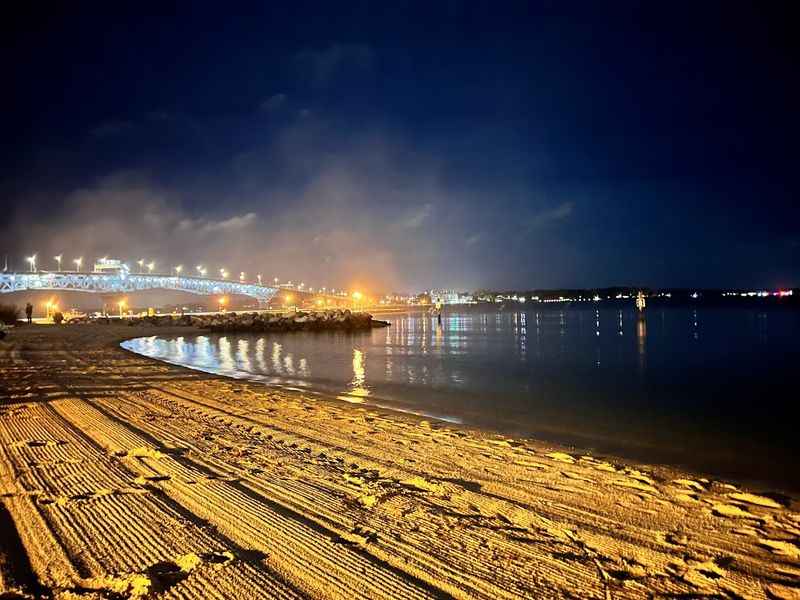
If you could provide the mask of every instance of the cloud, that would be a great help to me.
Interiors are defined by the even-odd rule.
[[[567,201],[553,208],[541,212],[533,216],[528,223],[528,230],[539,229],[557,223],[561,222],[567,219],[572,215],[574,208],[574,203]]]
[[[475,187],[455,189],[443,179],[443,160],[406,142],[402,136],[379,128],[355,131],[333,125],[321,115],[312,119],[289,119],[261,146],[248,147],[215,170],[158,179],[148,172],[122,171],[90,182],[67,193],[47,192],[44,199],[33,196],[15,198],[19,209],[12,222],[0,223],[0,236],[12,257],[38,252],[42,256],[85,257],[85,264],[103,255],[133,262],[142,258],[156,261],[157,269],[177,265],[204,265],[212,273],[223,267],[232,272],[262,273],[265,277],[304,280],[308,285],[391,291],[410,291],[438,286],[468,287],[482,283],[477,274],[491,259],[491,249],[467,262],[462,257],[468,232],[493,230],[514,217],[498,211],[487,216],[484,208],[497,191],[496,185],[486,193]],[[48,206],[46,219],[40,218],[41,206]]]
[[[361,74],[371,71],[375,58],[374,52],[369,45],[361,44],[349,44],[335,43],[322,50],[314,49],[307,49],[297,54],[294,60],[302,76],[306,77],[314,87],[320,88],[328,86],[337,76],[347,73],[357,73]]]
[[[245,214],[218,221],[198,219],[183,219],[178,223],[177,228],[180,231],[189,231],[197,235],[204,235],[214,233],[232,233],[249,227],[256,223],[257,219],[257,215],[253,211]]]
[[[426,220],[431,216],[433,206],[431,203],[427,203],[412,211],[401,223],[401,227],[408,229],[416,229],[423,225]]]
[[[278,93],[271,96],[260,104],[260,109],[265,112],[272,112],[277,110],[284,106],[287,100],[287,95],[283,93]]]
[[[464,242],[466,247],[471,247],[479,243],[484,237],[483,233],[476,233],[467,237]]]

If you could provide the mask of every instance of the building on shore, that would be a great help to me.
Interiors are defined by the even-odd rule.
[[[451,304],[469,304],[474,302],[473,296],[466,293],[460,293],[454,290],[437,289],[433,289],[428,292],[432,303],[436,303],[438,301],[442,304],[446,305]]]

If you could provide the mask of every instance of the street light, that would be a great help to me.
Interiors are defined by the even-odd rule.
[[[228,272],[223,268],[221,268],[220,271],[220,276],[223,278],[221,279],[226,279],[228,275]]]
[[[179,276],[180,272],[182,271],[183,267],[182,265],[179,265],[174,268],[176,273],[176,276]]]
[[[53,259],[57,261],[58,267],[58,272],[62,271],[61,270],[62,255],[60,254],[56,256]]]
[[[274,277],[274,283],[277,285],[279,281],[279,278],[278,277]]]
[[[219,307],[221,313],[225,310],[225,306],[227,302],[227,298],[223,296],[219,298],[218,303],[219,301]]]
[[[261,274],[257,274],[257,278],[259,286],[260,285],[262,285],[262,276]]]
[[[76,271],[79,272],[81,267],[83,258],[81,257],[80,257],[73,260],[76,266]]]
[[[123,299],[118,302],[119,312],[119,317],[123,317],[124,310],[126,306],[126,301],[127,300]]]
[[[245,281],[245,272],[240,272],[240,276],[239,278],[242,283]]]
[[[142,273],[144,272],[144,268],[145,260],[143,259],[141,259],[137,261],[137,262],[140,267],[140,273]]]
[[[31,272],[36,272],[36,259],[37,255],[35,254],[31,256],[26,258],[27,262],[29,262],[31,266]]]
[[[356,291],[352,293],[352,295],[354,302],[354,308],[357,306],[362,297],[361,293],[357,291]]]

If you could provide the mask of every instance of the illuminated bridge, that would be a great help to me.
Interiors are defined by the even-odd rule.
[[[201,295],[221,295],[234,294],[252,297],[262,303],[267,303],[277,292],[278,288],[230,280],[221,280],[197,277],[176,276],[152,274],[133,274],[123,271],[110,273],[48,272],[24,273],[0,273],[0,293],[6,293],[36,290],[53,290],[76,291],[105,294],[128,293],[147,290],[160,289],[180,291]]]

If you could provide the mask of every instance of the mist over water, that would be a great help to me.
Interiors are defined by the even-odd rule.
[[[639,460],[684,466],[714,475],[748,479],[788,489],[800,488],[794,463],[798,453],[791,386],[796,385],[800,312],[788,308],[650,307],[642,320],[631,307],[608,304],[497,309],[493,306],[450,309],[440,323],[424,313],[383,316],[393,324],[388,328],[356,333],[335,332],[256,335],[216,334],[140,338],[122,343],[127,350],[192,368],[360,404],[389,408],[463,424],[562,443]]]

